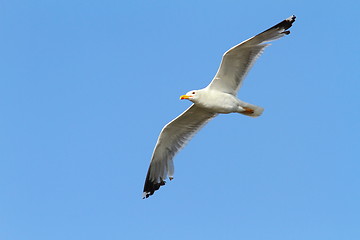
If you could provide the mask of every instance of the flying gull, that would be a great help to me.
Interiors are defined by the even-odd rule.
[[[278,39],[290,33],[287,29],[291,27],[296,17],[293,15],[263,32],[231,48],[223,55],[221,64],[215,76],[209,85],[203,89],[190,91],[184,95],[180,96],[180,99],[187,99],[194,103],[185,111],[165,126],[161,131],[154,149],[144,185],[143,198],[147,198],[162,186],[165,185],[165,180],[168,176],[171,181],[173,179],[174,169],[173,157],[193,136],[197,132],[209,121],[220,113],[240,113],[252,117],[257,117],[261,115],[264,109],[258,106],[241,101],[236,97],[239,89],[244,78],[255,62],[269,44],[267,42]]]

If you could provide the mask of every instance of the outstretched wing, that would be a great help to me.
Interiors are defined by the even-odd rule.
[[[143,198],[147,198],[151,195],[163,185],[165,184],[165,180],[168,175],[171,180],[174,172],[173,156],[194,136],[194,134],[198,131],[210,120],[218,114],[206,111],[202,108],[198,107],[193,104],[184,112],[165,126],[162,130],[160,134],[152,156],[152,159],[147,174],[144,186],[143,194]]]
[[[230,49],[224,54],[219,68],[214,78],[208,87],[231,94],[236,95],[244,78],[257,59],[269,44],[263,44],[265,43],[282,37],[289,34],[291,32],[286,30],[290,28],[296,17],[293,15],[274,26],[259,34],[247,40],[246,40]]]

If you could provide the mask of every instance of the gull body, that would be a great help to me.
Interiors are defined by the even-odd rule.
[[[174,173],[174,166],[173,159],[175,155],[206,123],[219,114],[240,113],[252,117],[257,117],[261,115],[264,109],[263,108],[243,101],[237,98],[237,93],[246,75],[266,47],[270,45],[266,43],[275,40],[289,34],[288,30],[292,25],[296,17],[293,15],[272,27],[257,35],[244,41],[225,52],[222,58],[220,66],[215,76],[208,86],[202,89],[190,91],[184,95],[180,96],[180,99],[186,99],[194,102],[188,109],[166,125],[165,125],[160,134],[153,152],[150,165],[146,177],[143,193],[143,198],[147,198],[164,185],[167,177],[172,181]]]
[[[193,102],[197,106],[205,109],[210,112],[226,114],[231,113],[240,113],[251,116],[255,117],[260,116],[264,109],[261,107],[250,104],[242,101],[232,94],[220,91],[206,87],[206,88],[198,90],[194,90],[190,91],[185,95],[180,96],[180,99],[187,99]]]

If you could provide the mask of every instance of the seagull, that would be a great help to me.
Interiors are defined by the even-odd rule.
[[[237,98],[237,93],[245,77],[257,59],[262,53],[266,47],[270,45],[268,42],[278,39],[291,33],[288,30],[294,22],[296,17],[293,15],[274,26],[253,37],[248,39],[233,47],[224,53],[220,66],[215,76],[208,86],[202,89],[189,91],[184,95],[180,96],[180,100],[187,99],[194,103],[185,111],[166,125],[162,129],[153,152],[150,165],[148,169],[143,191],[142,198],[147,198],[164,185],[167,177],[172,181],[174,173],[174,167],[173,158],[200,129],[213,118],[219,114],[238,113],[252,117],[257,117],[261,115],[264,109],[262,107],[247,103]]]

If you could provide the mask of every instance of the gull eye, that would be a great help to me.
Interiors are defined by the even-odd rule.
[[[195,94],[195,92],[192,92],[192,94]]]

